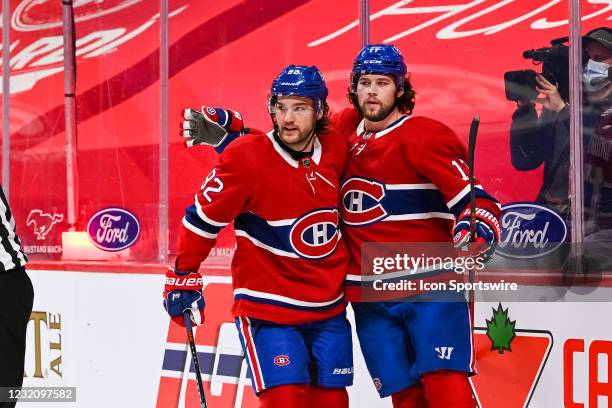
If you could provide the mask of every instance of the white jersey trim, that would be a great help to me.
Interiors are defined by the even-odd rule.
[[[404,270],[376,275],[361,275],[347,274],[345,280],[349,281],[360,282],[369,282],[381,280],[381,281],[407,276],[415,276],[425,273],[435,271],[440,271],[455,272],[451,269],[439,268],[435,268],[431,267],[429,268],[419,268],[416,270]]]
[[[403,214],[395,215],[391,215],[381,220],[384,222],[391,221],[421,220],[435,218],[439,218],[451,220],[455,221],[455,217],[452,213],[434,212],[430,212],[426,213]]]
[[[252,242],[256,246],[266,250],[276,255],[281,256],[292,258],[299,258],[299,256],[293,253],[284,251],[267,245],[256,239],[248,234],[242,230],[235,230],[236,237],[242,237],[247,239]]]
[[[295,306],[306,307],[318,308],[327,306],[332,305],[340,300],[344,297],[344,293],[332,300],[324,302],[309,302],[274,294],[252,290],[245,288],[238,288],[233,291],[234,296],[242,294],[253,297],[258,298],[277,301]]]
[[[201,220],[207,223],[216,227],[221,227],[221,228],[226,226],[230,223],[224,223],[213,220],[206,216],[203,211],[198,199],[197,195],[196,193],[195,199],[195,203],[196,211]]]
[[[375,134],[375,139],[377,139],[385,135],[398,127],[404,123],[407,119],[411,118],[411,116],[405,115],[404,115],[402,119],[398,119],[400,120],[395,124],[379,132],[371,132]],[[357,136],[361,135],[362,133],[366,132],[365,125],[365,119],[362,119],[362,120],[359,124],[356,131]]]
[[[287,152],[278,144],[273,135],[274,131],[272,130],[265,134],[270,140],[276,152],[290,165],[295,168],[299,168],[299,162],[291,157],[291,155]],[[320,142],[315,135],[313,145],[313,153],[311,159],[318,165],[321,159],[322,153],[322,146]]]
[[[377,139],[389,133],[407,121],[411,116],[405,116],[401,119],[395,124],[375,134],[375,139]]]
[[[390,190],[422,190],[420,189],[429,190],[438,190],[436,186],[434,184],[430,183],[424,183],[422,184],[385,184],[385,189]]]
[[[202,230],[198,228],[187,220],[186,217],[183,217],[182,222],[183,226],[195,234],[208,239],[216,239],[216,238],[218,234],[213,234]]]
[[[456,204],[469,193],[470,189],[470,185],[468,184],[454,197],[449,201],[447,202],[447,206],[449,209],[453,207]],[[483,189],[482,185],[475,185],[474,187],[482,190]]]

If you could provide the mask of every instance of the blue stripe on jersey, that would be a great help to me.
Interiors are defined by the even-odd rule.
[[[447,213],[449,210],[444,201],[442,194],[438,190],[430,189],[402,190],[389,190],[385,189],[385,196],[382,200],[382,204],[386,211],[391,215],[397,215],[418,213],[439,212]]]
[[[305,306],[297,305],[285,302],[278,300],[268,299],[260,297],[253,296],[245,294],[238,294],[234,296],[234,300],[245,300],[257,303],[266,304],[275,306],[279,306],[285,308],[304,311],[320,311],[330,309],[335,307],[344,302],[344,298],[342,297],[336,301],[328,305],[322,306]]]
[[[202,231],[215,235],[219,233],[222,228],[207,223],[201,219],[197,213],[196,209],[195,204],[187,208],[186,209],[186,213],[185,218],[187,222]]]
[[[469,205],[470,201],[470,192],[468,191],[457,203],[450,208],[450,211],[456,216],[454,217],[459,217],[460,213]],[[481,198],[486,199],[495,203],[499,203],[497,200],[482,189],[476,187],[475,190],[477,198]]]
[[[385,187],[385,194],[380,203],[388,215],[399,215],[438,212],[445,213],[449,213],[449,210],[445,203],[444,198],[440,191],[435,189],[394,189],[390,190]],[[375,199],[366,194],[362,194],[360,198],[360,203],[361,209],[366,210],[379,204]],[[355,192],[347,194],[344,198],[344,207],[355,211],[357,209],[353,200]]]
[[[266,220],[252,213],[242,213],[235,219],[234,226],[235,230],[241,230],[266,245],[270,247],[291,253],[295,252],[289,243],[288,239],[291,228],[291,225],[272,226],[267,223]]]

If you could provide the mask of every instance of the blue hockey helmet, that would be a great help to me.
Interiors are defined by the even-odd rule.
[[[310,98],[315,102],[315,107],[318,111],[326,109],[326,100],[328,93],[323,76],[316,66],[289,65],[282,71],[272,83],[269,104],[270,111],[271,111],[279,96],[296,96]]]
[[[356,92],[358,82],[360,75],[367,74],[372,74],[387,75],[394,78],[398,88],[402,88],[407,69],[403,56],[396,46],[389,44],[376,44],[363,47],[353,62],[353,68],[351,74],[351,92]]]

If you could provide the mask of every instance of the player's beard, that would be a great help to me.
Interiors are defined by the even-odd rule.
[[[377,109],[373,110],[368,110],[367,100],[365,100],[360,103],[360,109],[362,113],[366,119],[372,122],[376,122],[384,120],[388,116],[389,116],[395,107],[395,99],[392,104],[386,105],[381,101],[378,101],[379,104]]]
[[[298,136],[297,138],[291,138],[294,140],[286,140],[287,136],[285,133],[284,128],[279,128],[279,137],[281,141],[285,144],[285,146],[295,151],[301,151],[308,150],[308,143],[312,140],[314,132],[314,125],[306,129],[302,129],[296,126],[292,126],[297,128]],[[302,144],[306,143],[306,145]]]

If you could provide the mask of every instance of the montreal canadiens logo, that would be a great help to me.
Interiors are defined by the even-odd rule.
[[[567,227],[563,219],[554,211],[546,207],[530,203],[511,203],[502,207],[501,227],[502,231],[500,242],[496,253],[508,258],[536,258],[547,254],[555,250],[564,242],[567,235]]]
[[[124,209],[118,208],[107,208],[96,213],[90,220],[87,227],[88,237],[93,244],[100,249],[113,252],[125,249],[133,245],[139,237],[140,231],[140,226],[136,217],[130,212]]]
[[[342,221],[348,225],[363,225],[372,223],[380,220],[386,217],[387,213],[381,204],[381,200],[385,197],[385,189],[383,184],[379,182],[362,178],[355,177],[347,180],[343,185],[341,189],[342,211]]]
[[[309,213],[297,220],[293,225],[290,231],[290,243],[295,252],[303,257],[311,259],[318,259],[326,257],[333,252],[337,244],[339,237],[338,226],[339,218],[338,211],[334,209],[332,210],[320,210]]]
[[[288,355],[279,355],[275,357],[274,358],[274,364],[278,366],[285,366],[290,364],[290,359]]]

